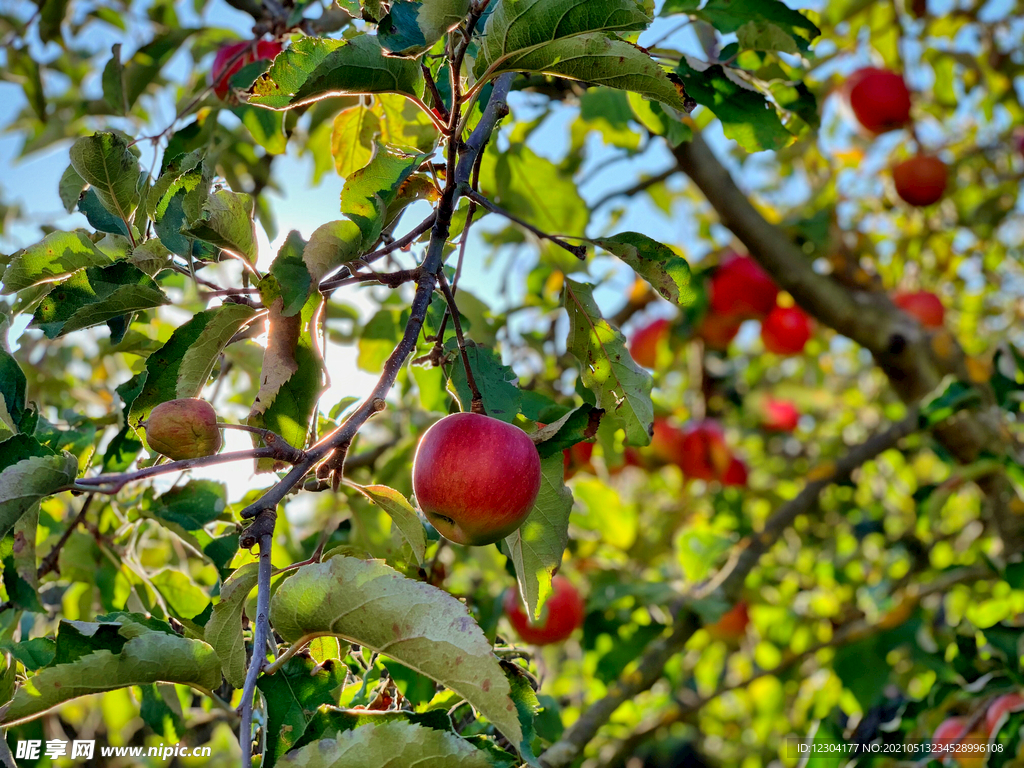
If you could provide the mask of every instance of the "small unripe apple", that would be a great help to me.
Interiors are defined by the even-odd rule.
[[[657,360],[657,353],[662,341],[668,337],[670,330],[670,324],[667,319],[659,318],[639,329],[635,332],[630,342],[629,351],[631,356],[636,363],[646,368],[654,368]]]
[[[743,321],[743,317],[738,317],[708,312],[704,317],[695,335],[703,340],[708,348],[724,352],[738,333]]]
[[[716,622],[706,627],[706,629],[713,639],[730,642],[739,640],[745,635],[749,620],[748,604],[744,601],[739,601]]]
[[[274,41],[243,41],[238,43],[227,45],[218,50],[211,69],[211,82],[217,97],[223,100],[228,96],[231,78],[245,66],[259,60],[267,59],[272,60],[282,51],[281,43]]]
[[[565,576],[555,575],[552,581],[552,593],[544,605],[540,620],[536,623],[531,622],[516,589],[507,590],[504,597],[504,610],[516,632],[523,641],[535,645],[545,645],[564,641],[584,622],[584,602],[573,584]]]
[[[717,422],[710,420],[703,420],[684,429],[680,446],[679,465],[687,479],[722,480],[733,462],[733,457],[726,443],[723,431]]]
[[[1024,708],[1024,697],[1016,693],[1012,693],[999,696],[990,705],[986,713],[985,723],[986,725],[986,733],[990,736],[993,734],[1003,716],[1008,713],[1018,711]]]
[[[763,415],[761,424],[765,430],[780,432],[791,432],[795,430],[799,422],[800,414],[796,406],[790,401],[769,397],[764,400],[762,408]]]
[[[963,751],[956,749],[953,745],[958,745],[962,748],[975,744],[980,745],[987,744],[987,738],[984,733],[976,730],[965,734],[969,723],[969,717],[951,717],[942,722],[936,729],[933,735],[932,744],[939,748],[932,753],[936,759],[953,758],[964,768],[981,768],[986,758],[985,750],[973,751]]]
[[[915,292],[898,292],[892,296],[895,305],[908,314],[914,317],[925,327],[932,328],[941,327],[944,323],[944,307],[940,299],[933,293],[926,291],[919,291]]]
[[[715,271],[710,282],[710,307],[712,312],[719,315],[738,317],[762,317],[768,313],[775,304],[778,288],[764,270],[751,257],[733,254],[723,260]]]
[[[518,529],[533,508],[541,483],[540,458],[534,445],[525,432],[515,426],[480,414],[458,413],[443,418],[430,427],[420,441],[413,463],[413,486],[417,501],[427,518],[444,537],[458,544],[481,546],[496,542]]]
[[[796,307],[782,307],[776,306],[762,322],[762,340],[767,350],[776,354],[789,355],[801,353],[812,334],[810,319],[803,311]]]
[[[933,204],[942,198],[946,188],[948,179],[948,170],[944,162],[936,157],[928,155],[917,155],[895,165],[892,172],[897,195],[908,204],[918,207],[923,207]]]
[[[222,439],[214,408],[207,401],[191,398],[182,398],[158,404],[151,412],[145,424],[146,439],[151,449],[173,460],[195,459],[215,454],[221,448]]]
[[[869,132],[879,134],[905,126],[910,120],[911,100],[910,93],[902,76],[889,70],[870,67],[858,70],[852,74],[843,86],[842,93],[851,110],[859,123]]]
[[[746,464],[740,459],[733,457],[730,462],[729,465],[721,479],[723,486],[740,487],[746,487],[748,482],[748,470]]]

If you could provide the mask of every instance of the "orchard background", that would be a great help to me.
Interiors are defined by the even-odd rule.
[[[833,1],[794,11],[777,0],[477,0],[148,2],[45,0],[7,3],[0,13],[2,43],[0,453],[2,561],[0,760],[11,765],[18,741],[86,738],[113,745],[211,745],[214,759],[175,758],[177,765],[545,766],[797,765],[784,739],[992,747],[960,758],[962,768],[1017,764],[1024,724],[1021,653],[1024,630],[1024,477],[1020,448],[1024,121],[1024,13],[1011,2]],[[525,523],[492,545],[464,547],[441,538],[413,493],[413,455],[430,425],[464,410],[528,432],[541,464]],[[152,450],[153,409],[192,397],[213,404],[220,427],[175,461]],[[463,458],[424,478],[443,499],[509,468],[509,442],[469,436]]]

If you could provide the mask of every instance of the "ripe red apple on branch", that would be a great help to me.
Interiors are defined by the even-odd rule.
[[[784,307],[776,306],[762,322],[762,340],[767,350],[780,355],[791,355],[801,353],[812,334],[810,318],[801,310],[796,307]]]
[[[744,636],[749,622],[749,615],[748,604],[741,599],[716,622],[705,627],[710,636],[714,639],[729,642],[736,642]]]
[[[704,317],[695,334],[703,340],[708,348],[724,352],[738,333],[743,321],[742,317],[718,314],[710,310]]]
[[[683,432],[679,445],[678,463],[687,479],[722,480],[731,468],[734,458],[726,443],[723,430],[717,422],[709,419],[688,426]]]
[[[933,293],[926,291],[919,291],[915,292],[898,292],[893,295],[893,302],[906,313],[914,317],[926,328],[934,328],[941,327],[944,322],[944,307],[940,299]]]
[[[145,424],[146,439],[151,449],[173,460],[181,460],[199,458],[214,454],[221,448],[222,438],[214,409],[207,401],[191,398],[182,398],[158,404],[151,412]]]
[[[580,442],[563,451],[565,476],[566,481],[580,471],[588,471],[593,472],[593,466],[591,462],[594,447],[594,443],[588,442]]]
[[[910,122],[911,99],[909,90],[902,76],[889,70],[871,67],[856,70],[844,83],[841,93],[853,114],[862,127],[870,133],[879,134],[903,127]]]
[[[211,82],[217,97],[223,100],[228,96],[231,78],[244,67],[257,61],[266,59],[273,60],[281,51],[283,47],[278,41],[244,41],[224,46],[216,54],[211,71]]]
[[[513,425],[480,414],[458,413],[443,418],[430,427],[421,439],[413,463],[413,486],[417,501],[427,518],[444,537],[458,544],[481,546],[497,542],[519,528],[533,508],[541,483],[540,459],[534,444],[524,431]]]
[[[982,768],[987,754],[984,748],[988,741],[986,735],[978,729],[967,732],[970,721],[968,717],[959,716],[946,719],[936,728],[931,742],[935,748],[932,755],[937,759],[953,758],[963,768]],[[970,750],[973,745],[977,750]]]
[[[583,601],[578,591],[566,577],[557,574],[552,581],[552,593],[543,607],[540,620],[536,623],[531,622],[516,589],[507,590],[504,597],[504,610],[518,636],[526,642],[536,645],[545,645],[565,641],[583,622],[585,609]]]
[[[629,348],[630,355],[637,364],[647,368],[655,368],[658,350],[663,341],[668,338],[670,331],[670,323],[667,319],[659,318],[637,330],[632,337]]]
[[[765,430],[779,432],[791,432],[795,430],[799,422],[800,414],[796,406],[790,400],[777,399],[773,397],[766,397],[762,403],[762,418],[761,425]]]
[[[710,282],[710,312],[718,315],[739,318],[749,317],[753,318],[765,316],[775,304],[778,288],[764,270],[750,257],[733,253],[725,258],[714,272]]]
[[[896,165],[892,170],[896,191],[900,198],[909,204],[918,207],[926,207],[939,201],[944,194],[948,179],[948,170],[944,162],[932,155],[917,155]]]

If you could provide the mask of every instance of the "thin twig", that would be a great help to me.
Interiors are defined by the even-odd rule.
[[[477,414],[486,415],[481,395],[474,376],[466,348],[466,344],[462,329],[457,306],[453,293],[442,270],[438,271],[438,281],[439,287],[447,303],[449,311],[455,330],[458,345],[466,373],[467,383],[471,392],[471,411]]]
[[[586,246],[578,246],[570,244],[557,236],[546,233],[494,203],[484,196],[466,185],[463,194],[483,207],[510,220],[529,231],[538,237],[550,241],[582,260],[586,258]]]
[[[252,731],[253,699],[259,674],[266,663],[266,651],[269,632],[269,602],[270,596],[272,532],[261,535],[259,542],[260,549],[258,571],[257,613],[254,630],[252,655],[243,689],[241,703],[239,708],[241,716],[240,734],[242,739],[243,768],[252,768]]]
[[[375,251],[360,257],[360,261],[367,264],[371,263],[395,251],[406,247],[432,227],[436,219],[436,212],[430,215],[408,233]],[[338,287],[349,283],[345,282],[352,276],[352,272],[348,267],[344,267],[335,276],[320,283],[319,288],[322,294],[327,295]]]
[[[623,189],[610,192],[603,196],[591,206],[591,210],[595,211],[612,200],[618,197],[632,197],[670,178],[679,172],[678,166],[673,166],[654,176],[645,178],[630,187]]]

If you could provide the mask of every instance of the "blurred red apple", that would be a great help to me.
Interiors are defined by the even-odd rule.
[[[477,546],[493,543],[516,531],[530,513],[540,488],[541,472],[539,455],[531,439],[518,427],[486,416],[470,413],[458,413],[443,418],[428,429],[420,441],[413,463],[413,486],[417,501],[429,521],[446,538],[456,543]]]
[[[727,641],[737,641],[745,635],[749,620],[748,604],[744,601],[739,601],[716,622],[706,627],[706,629],[713,639]]]
[[[654,421],[652,438],[649,448],[654,457],[663,463],[680,464],[683,452],[683,431],[663,417],[656,417]]]
[[[733,457],[730,462],[728,467],[721,479],[723,486],[746,487],[748,482],[748,470],[746,464],[740,459]]]
[[[764,270],[752,258],[734,253],[724,259],[715,271],[710,282],[710,310],[713,314],[737,317],[762,317],[768,313],[775,304],[778,288]]]
[[[893,295],[893,301],[901,310],[914,317],[925,327],[931,328],[940,327],[944,324],[944,307],[940,299],[933,293],[926,291],[919,291],[915,292],[898,292]]]
[[[986,732],[990,737],[995,730],[1003,716],[1008,713],[1021,710],[1024,706],[1024,697],[1016,693],[1012,693],[999,696],[990,705],[986,713],[985,723],[986,727]]]
[[[811,325],[809,317],[797,307],[780,307],[776,306],[762,322],[762,340],[767,350],[776,354],[789,355],[801,353],[811,336]]]
[[[579,471],[586,471],[593,472],[593,467],[591,463],[592,453],[593,455],[594,444],[589,442],[580,442],[563,451],[564,461],[565,479],[569,479]]]
[[[987,737],[978,730],[966,733],[970,718],[964,717],[951,717],[942,722],[936,729],[933,735],[932,742],[933,746],[938,748],[932,754],[934,758],[941,760],[948,757],[953,758],[964,768],[981,768],[987,755],[984,750],[964,752],[954,747],[958,746],[965,747],[987,744]]]
[[[631,339],[629,349],[630,354],[636,363],[646,368],[655,368],[658,349],[663,340],[668,338],[670,331],[670,322],[666,319],[661,318],[654,321],[636,331]]]
[[[910,93],[902,76],[886,69],[869,67],[860,69],[853,73],[844,84],[842,93],[851,110],[859,123],[869,132],[878,134],[903,127],[910,122],[911,99]]]
[[[725,441],[724,433],[718,423],[712,420],[704,420],[688,427],[684,430],[680,444],[680,453],[678,463],[687,479],[722,480],[732,464],[733,457]]]
[[[900,198],[909,204],[918,207],[928,206],[940,200],[946,189],[948,178],[948,170],[944,162],[936,157],[928,155],[917,155],[896,165],[892,170],[896,191]]]
[[[215,57],[211,71],[211,80],[216,96],[223,100],[228,96],[231,78],[245,66],[259,60],[269,59],[273,60],[282,50],[281,43],[274,41],[245,41],[224,46],[219,49]]]
[[[709,311],[704,317],[696,333],[699,338],[703,339],[708,348],[724,352],[738,333],[744,318],[727,315],[721,315]]]
[[[761,424],[763,428],[770,431],[791,432],[795,430],[798,424],[800,415],[799,411],[791,401],[767,397],[764,401],[762,407],[763,415]]]
[[[570,581],[562,575],[555,575],[552,581],[552,593],[543,607],[540,620],[536,623],[531,622],[516,589],[507,590],[504,597],[504,610],[516,632],[523,641],[535,645],[543,645],[565,641],[584,621],[584,603],[579,593]]]

